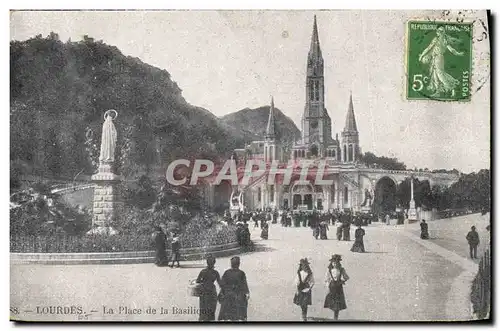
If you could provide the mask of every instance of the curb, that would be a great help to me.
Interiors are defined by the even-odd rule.
[[[73,265],[96,264],[130,264],[153,263],[155,259],[155,251],[138,251],[134,252],[115,252],[111,253],[107,252],[99,253],[10,253],[10,260],[12,264],[31,264],[54,265]],[[181,249],[181,261],[187,261],[200,260],[204,259],[205,255],[209,253],[216,257],[222,257],[239,254],[242,248],[236,243],[224,244],[226,245],[211,246],[203,248],[201,247]],[[171,251],[166,251],[168,257]]]

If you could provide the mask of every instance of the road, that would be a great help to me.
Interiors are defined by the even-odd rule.
[[[344,267],[350,278],[344,288],[348,308],[340,313],[340,319],[346,321],[428,321],[465,319],[463,303],[453,300],[458,291],[464,295],[469,292],[469,283],[457,281],[464,270],[460,265],[446,258],[446,254],[435,254],[432,244],[422,246],[412,227],[376,225],[366,227],[365,246],[367,253],[363,254],[350,252],[351,242],[336,241],[333,227],[329,233],[329,240],[315,240],[309,228],[283,228],[279,225],[273,224],[270,229],[269,240],[260,240],[259,229],[252,229],[252,238],[256,243],[258,251],[241,254],[241,269],[246,272],[251,293],[248,315],[250,321],[300,321],[300,308],[291,303],[295,289],[294,280],[299,259],[303,257],[309,258],[316,282],[313,292],[313,303],[309,310],[310,321],[330,321],[333,317],[333,312],[322,307],[327,291],[324,281],[329,258],[334,253],[342,255]],[[188,261],[180,269],[160,268],[150,264],[122,265],[83,265],[65,266],[43,265],[11,265],[11,305],[20,309],[34,311],[25,315],[28,319],[45,320],[75,320],[79,319],[127,321],[197,321],[198,298],[188,296],[187,281],[196,278],[205,261]],[[48,315],[36,312],[47,306],[72,306],[81,306],[86,314],[70,314]],[[229,257],[217,259],[216,267],[221,274],[229,267]],[[174,314],[175,308],[185,309],[183,313]],[[156,313],[148,312],[147,307],[156,309]],[[161,308],[169,314],[161,314]]]

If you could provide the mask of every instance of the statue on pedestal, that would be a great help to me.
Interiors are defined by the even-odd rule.
[[[99,172],[112,172],[111,167],[115,160],[115,155],[117,136],[117,132],[115,127],[113,121],[117,116],[117,112],[114,110],[109,110],[105,112],[104,117],[105,120],[103,124],[100,154],[99,159],[100,163],[99,168]],[[114,116],[112,115],[114,112]]]
[[[117,232],[108,225],[108,221],[112,220],[115,216],[118,208],[121,204],[119,197],[119,190],[118,183],[122,177],[113,173],[113,167],[115,160],[115,154],[117,138],[117,132],[115,127],[113,121],[118,115],[115,110],[107,110],[104,115],[104,121],[102,129],[102,134],[100,150],[98,172],[91,177],[95,185],[94,192],[93,215],[93,229],[88,232],[90,234],[105,234],[110,235]]]

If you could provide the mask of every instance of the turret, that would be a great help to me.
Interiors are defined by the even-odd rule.
[[[341,153],[343,162],[353,162],[357,160],[359,155],[359,135],[355,118],[352,96],[351,92],[346,118],[344,130],[342,132]]]

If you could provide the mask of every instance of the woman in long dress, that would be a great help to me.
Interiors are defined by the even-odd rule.
[[[365,251],[363,238],[365,234],[364,228],[363,230],[360,223],[358,226],[358,227],[355,232],[355,240],[353,245],[351,249],[352,252],[355,252],[364,253]]]
[[[265,221],[264,221],[261,226],[261,237],[262,239],[266,240],[268,239],[269,227],[269,223]]]
[[[296,282],[297,291],[296,292],[293,299],[293,303],[301,307],[302,315],[302,320],[307,322],[307,316],[308,306],[312,304],[312,288],[314,285],[314,277],[307,258],[302,258],[299,263],[299,267],[297,271]]]
[[[328,225],[327,225],[326,221],[322,220],[319,225],[320,239],[323,240],[327,240],[327,232],[329,229]]]
[[[339,311],[347,308],[343,288],[343,286],[349,278],[344,269],[341,265],[341,256],[335,253],[330,260],[330,264],[328,265],[326,277],[326,283],[329,289],[329,291],[325,298],[324,307],[333,310],[334,314],[334,319],[338,321]]]
[[[350,241],[350,223],[349,221],[345,221],[347,222],[343,223],[343,240],[346,241]]]
[[[200,272],[197,278],[196,283],[201,284],[200,290],[199,303],[200,310],[199,317],[199,321],[215,321],[215,315],[217,303],[217,293],[215,285],[215,280],[220,285],[220,276],[218,272],[214,268],[216,261],[215,257],[210,256],[206,258],[207,267]]]
[[[249,290],[246,278],[246,274],[241,270],[239,269],[240,263],[240,259],[237,255],[236,257],[231,258],[231,269],[226,270],[223,275],[220,281],[221,291],[219,295],[219,300],[221,304],[218,320],[221,321],[247,321],[247,311],[249,296]]]
[[[425,64],[429,64],[429,84],[426,88],[430,91],[435,93],[430,96],[437,97],[444,93],[453,93],[454,88],[459,85],[459,80],[447,73],[445,69],[445,61],[444,54],[448,51],[454,55],[459,56],[465,55],[464,53],[458,51],[452,47],[452,44],[458,43],[460,40],[447,35],[443,26],[441,26],[436,31],[436,37],[434,37],[430,43],[419,56],[419,61]]]
[[[156,254],[155,255],[155,264],[158,266],[164,266],[169,263],[168,262],[166,251],[166,242],[167,238],[166,235],[161,228],[162,227],[157,226],[155,227],[155,231],[153,234],[155,245]]]
[[[340,222],[340,220],[337,220],[336,225],[337,229],[336,227],[336,235],[338,240],[340,241],[342,238],[343,227],[343,223]]]
[[[421,224],[420,222],[421,232],[421,239],[429,239],[428,226],[428,224],[424,221],[426,220],[422,220]]]

